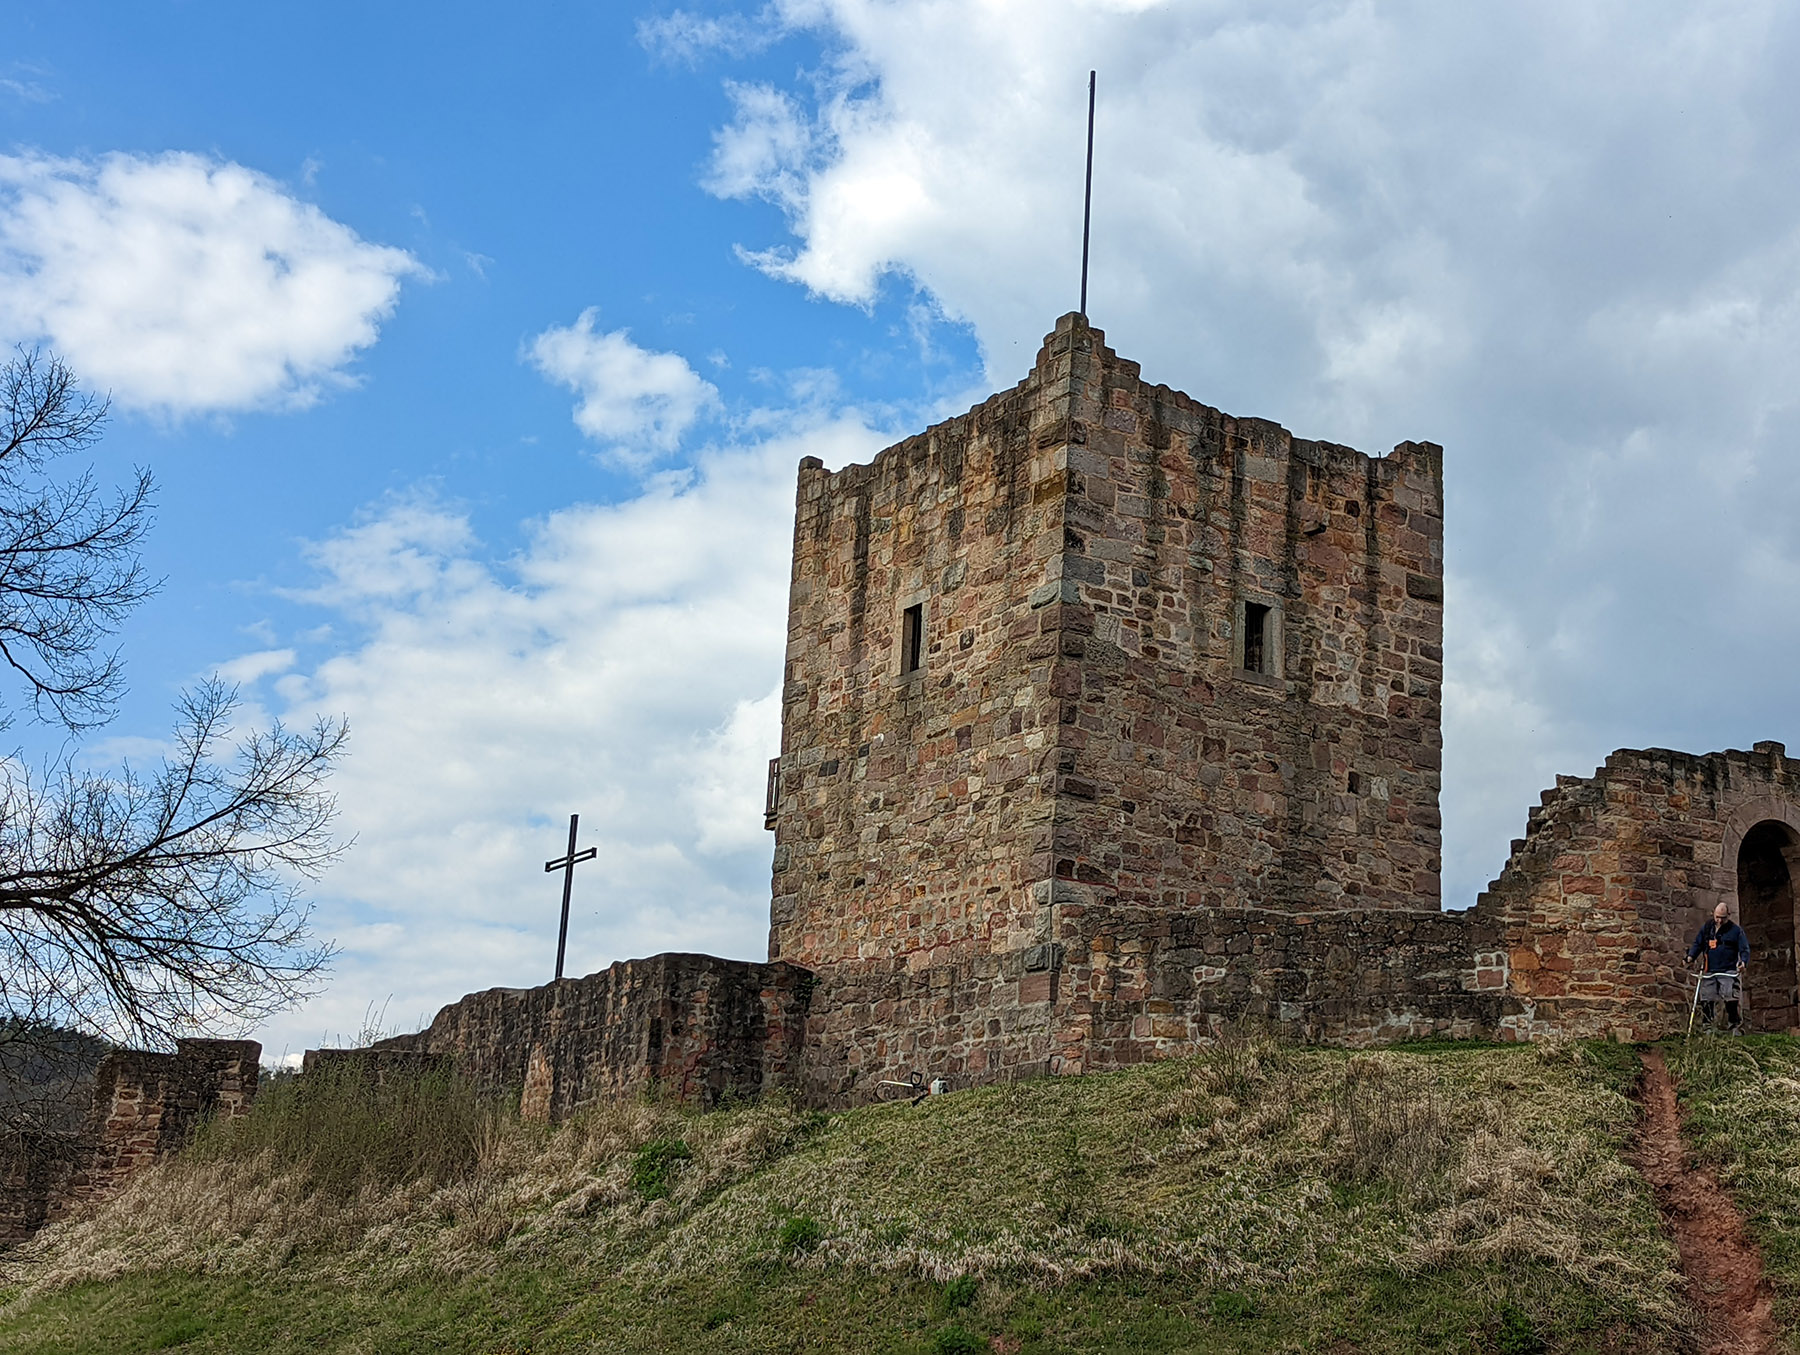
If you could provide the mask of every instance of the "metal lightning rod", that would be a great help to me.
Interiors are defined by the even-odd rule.
[[[1087,316],[1087,303],[1093,157],[1095,110],[1096,72],[1091,70],[1090,77],[1086,152],[1086,166],[1080,296],[1080,314],[1085,322]]]

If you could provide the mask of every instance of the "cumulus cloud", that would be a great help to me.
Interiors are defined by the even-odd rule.
[[[349,381],[348,367],[395,308],[403,279],[424,271],[406,251],[370,243],[251,168],[191,154],[113,155],[88,160],[0,155],[0,334],[11,342],[47,341],[92,386],[110,390],[116,404],[171,415],[307,406],[327,387]]]
[[[616,458],[642,464],[657,454],[672,452],[704,412],[717,403],[717,391],[678,354],[646,350],[631,341],[627,330],[595,333],[596,309],[589,308],[569,327],[551,327],[533,339],[528,349],[531,361],[546,376],[576,393],[580,398],[573,415],[577,427],[590,438],[604,445]]]
[[[867,307],[895,277],[974,330],[996,387],[1016,381],[1055,316],[1076,304],[1087,69],[1099,69],[1091,313],[1118,349],[1205,402],[1376,452],[1413,437],[1446,445],[1449,567],[1445,901],[1465,904],[1497,869],[1553,770],[1586,774],[1615,746],[1739,747],[1768,736],[1799,744],[1787,678],[1800,663],[1799,408],[1791,373],[1800,365],[1800,181],[1792,136],[1800,89],[1784,76],[1800,53],[1800,12],[1771,0],[1698,10],[1669,0],[1594,6],[1315,3],[1274,8],[1232,0],[1180,6],[1053,0],[792,1],[763,21],[820,37],[824,63],[788,82],[728,86],[733,108],[702,182],[717,195],[775,202],[791,225],[788,238],[745,242],[755,266],[836,302]]]
[[[779,700],[796,461],[809,454],[836,464],[867,457],[885,441],[854,420],[798,415],[754,443],[703,452],[690,475],[653,477],[640,494],[617,504],[569,506],[534,525],[516,557],[493,562],[455,506],[419,497],[392,501],[313,548],[321,580],[309,595],[353,641],[324,661],[285,669],[269,703],[295,722],[316,714],[348,714],[354,750],[334,783],[355,847],[324,881],[319,926],[346,950],[328,994],[262,1033],[272,1056],[360,1028],[372,1003],[391,1025],[409,1025],[471,989],[546,981],[553,963],[560,891],[542,864],[562,852],[569,813],[581,814],[581,844],[600,848],[599,860],[577,871],[569,972],[590,972],[615,959],[678,948],[757,958],[766,952],[770,840],[761,822],[766,761],[779,750]],[[286,656],[258,652],[239,661],[241,673],[285,667]]]

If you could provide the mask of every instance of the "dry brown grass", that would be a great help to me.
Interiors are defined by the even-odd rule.
[[[165,1267],[213,1273],[264,1274],[300,1258],[348,1282],[417,1269],[466,1274],[525,1257],[624,1277],[647,1289],[758,1263],[952,1278],[969,1273],[1043,1280],[1177,1268],[1222,1287],[1325,1286],[1352,1274],[1517,1261],[1545,1261],[1655,1326],[1680,1323],[1672,1256],[1643,1183],[1619,1156],[1635,1109],[1576,1049],[1358,1053],[1287,1049],[1238,1031],[1207,1056],[1123,1074],[1021,1083],[820,1118],[774,1100],[703,1116],[647,1104],[600,1106],[553,1130],[496,1118],[470,1169],[450,1181],[419,1177],[334,1196],[271,1152],[190,1154],[145,1175],[90,1217],[50,1230],[9,1264],[7,1279],[27,1290]],[[646,1143],[682,1142],[690,1156],[658,1160],[663,1195],[632,1185],[633,1166]],[[783,1251],[783,1223],[813,1219],[818,1245]]]

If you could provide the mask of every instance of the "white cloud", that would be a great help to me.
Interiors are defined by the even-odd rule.
[[[113,155],[90,160],[0,155],[0,334],[10,341],[46,341],[63,355],[87,384],[110,391],[117,404],[171,415],[308,405],[328,386],[345,384],[355,354],[375,342],[380,322],[393,313],[402,280],[424,272],[410,254],[372,244],[252,169],[191,154]]]
[[[574,422],[586,436],[606,446],[615,457],[635,464],[646,464],[654,454],[671,452],[703,413],[717,403],[717,392],[679,354],[649,351],[632,342],[626,330],[595,333],[596,310],[590,307],[569,327],[551,327],[533,339],[528,350],[532,362],[543,374],[581,396],[574,412]]]
[[[805,204],[805,174],[811,167],[815,139],[813,128],[797,99],[770,86],[726,82],[736,112],[735,122],[715,132],[713,153],[704,185],[720,197],[762,197],[798,214]]]
[[[1496,870],[1551,770],[1587,774],[1615,746],[1739,747],[1770,736],[1800,746],[1787,675],[1800,665],[1800,397],[1800,180],[1792,166],[1800,12],[1772,0],[1698,9],[1666,0],[1629,4],[1244,3],[1100,4],[1082,1],[792,0],[763,22],[819,37],[826,62],[782,84],[726,85],[734,107],[702,182],[719,196],[771,200],[788,215],[790,239],[747,241],[746,259],[842,304],[873,305],[888,277],[923,289],[945,315],[974,329],[996,389],[1018,380],[1055,317],[1076,305],[1087,70],[1099,68],[1091,316],[1146,373],[1220,407],[1377,453],[1406,438],[1444,443],[1449,494],[1445,901],[1465,904]]]
[[[296,659],[296,652],[291,647],[259,651],[237,657],[219,666],[216,674],[230,684],[249,684],[264,678],[280,674],[292,667]]]
[[[323,582],[309,595],[361,640],[275,681],[281,714],[297,723],[316,713],[349,715],[353,750],[335,780],[345,827],[357,843],[320,890],[320,930],[346,947],[329,992],[262,1033],[272,1055],[359,1029],[371,1002],[404,1027],[471,990],[547,980],[554,957],[559,888],[542,864],[563,850],[568,813],[581,814],[581,844],[599,846],[599,860],[577,870],[569,972],[586,973],[615,959],[679,948],[758,958],[766,952],[770,839],[762,827],[764,769],[779,747],[779,685],[784,647],[795,465],[806,454],[836,463],[868,457],[886,441],[852,420],[796,416],[756,444],[706,451],[690,476],[655,476],[637,497],[612,505],[574,505],[535,525],[522,552],[503,564],[488,563],[462,515],[425,499],[394,500],[314,549]]]
[[[744,57],[763,50],[779,37],[782,26],[774,6],[768,6],[755,18],[734,14],[708,16],[677,9],[665,15],[640,20],[637,29],[638,41],[652,54],[672,62],[694,64],[705,54],[717,52]]]

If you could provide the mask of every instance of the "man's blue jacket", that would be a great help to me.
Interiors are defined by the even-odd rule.
[[[1747,964],[1750,957],[1750,948],[1746,934],[1738,924],[1728,919],[1722,925],[1709,918],[1700,930],[1688,952],[1689,961],[1702,953],[1705,957],[1705,972],[1714,974],[1734,972],[1740,964]]]

